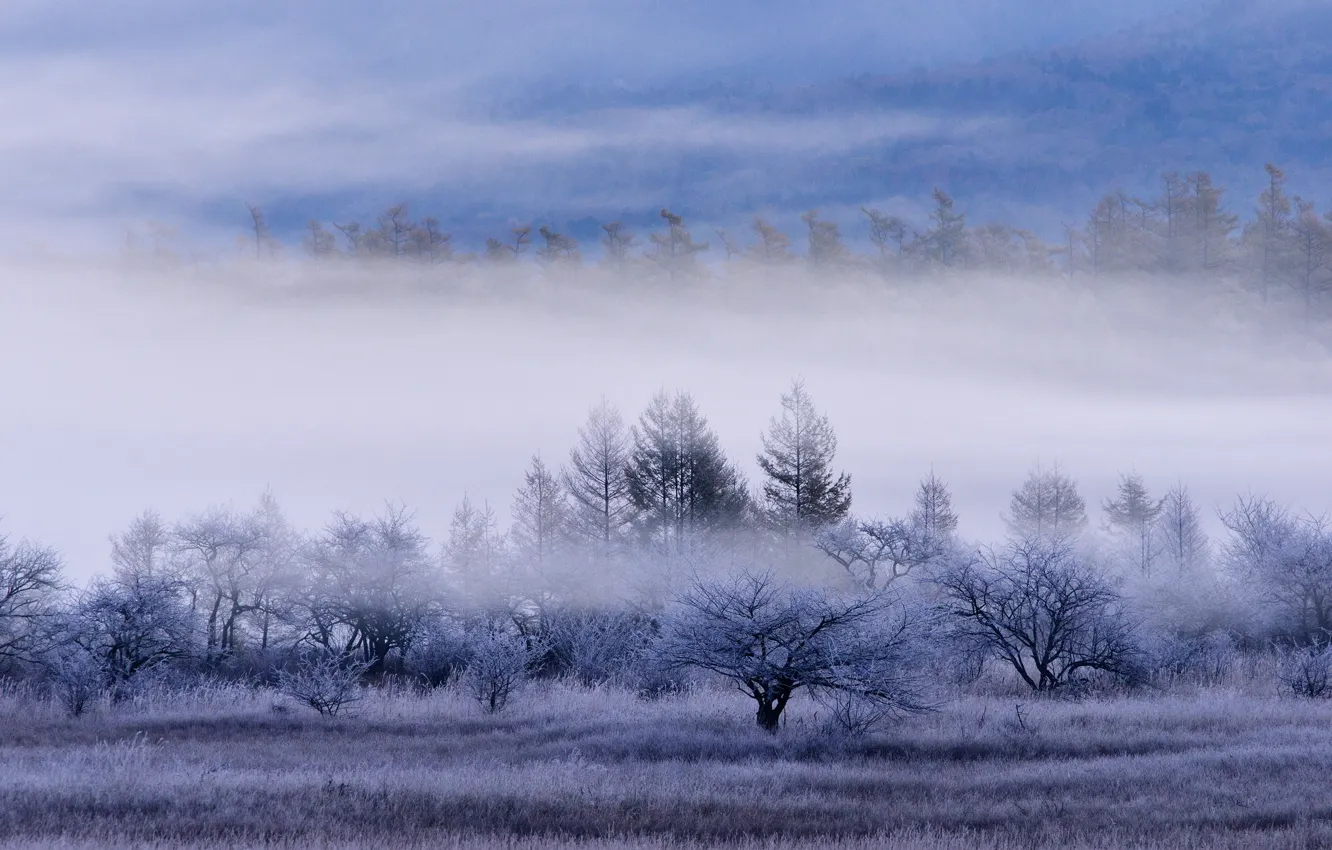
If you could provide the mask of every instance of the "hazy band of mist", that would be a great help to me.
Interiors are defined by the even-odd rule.
[[[298,525],[318,527],[332,508],[372,511],[391,498],[414,508],[425,532],[441,538],[457,500],[489,501],[503,515],[532,453],[561,464],[589,407],[605,396],[632,420],[658,388],[690,390],[721,437],[723,447],[751,477],[761,432],[793,377],[800,377],[840,434],[839,465],[852,473],[857,513],[904,511],[916,481],[932,468],[952,485],[966,536],[997,536],[1008,493],[1036,461],[1058,462],[1079,481],[1091,505],[1110,493],[1120,472],[1136,468],[1158,491],[1182,479],[1202,505],[1228,503],[1238,492],[1264,492],[1313,511],[1327,510],[1325,483],[1332,474],[1324,430],[1332,412],[1332,360],[1304,326],[1237,317],[1232,308],[1145,281],[1097,282],[1096,287],[978,275],[892,285],[873,279],[755,270],[678,283],[588,271],[564,279],[477,268],[453,279],[371,265],[331,269],[301,262],[148,269],[53,263],[6,265],[0,303],[9,328],[0,339],[0,477],[6,530],[41,539],[64,550],[76,575],[105,569],[106,536],[148,506],[173,516],[224,501],[245,504],[270,485]]]

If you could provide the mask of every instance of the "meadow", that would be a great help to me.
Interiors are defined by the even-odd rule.
[[[56,848],[131,847],[575,847],[790,846],[940,850],[955,848],[1302,848],[1332,845],[1332,703],[1282,696],[1265,660],[1249,658],[1211,687],[1181,685],[1077,700],[1037,698],[990,679],[964,689],[935,710],[856,738],[831,732],[817,702],[798,700],[776,736],[758,730],[745,697],[705,683],[678,697],[646,702],[623,690],[536,681],[501,714],[487,714],[455,688],[376,687],[336,718],[322,718],[270,690],[231,683],[150,690],[117,705],[101,704],[73,719],[34,688],[12,685],[0,700],[0,846]]]

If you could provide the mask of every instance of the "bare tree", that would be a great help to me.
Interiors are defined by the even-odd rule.
[[[206,651],[210,657],[214,654],[225,655],[236,650],[239,636],[237,630],[243,615],[255,609],[254,594],[256,574],[261,570],[260,557],[263,545],[263,529],[249,517],[236,514],[227,509],[215,508],[176,525],[172,533],[174,553],[181,559],[206,611]]]
[[[581,254],[579,250],[577,241],[567,235],[556,232],[544,225],[537,231],[543,240],[543,244],[537,248],[537,260],[540,265],[547,268],[557,265],[575,265],[581,261]]]
[[[914,498],[915,505],[908,520],[928,538],[941,541],[951,540],[958,527],[959,519],[952,505],[952,496],[947,484],[931,470],[929,475],[920,482]]]
[[[63,617],[55,633],[63,646],[76,645],[93,658],[116,699],[126,696],[126,689],[141,673],[165,664],[194,656],[194,617],[183,596],[180,583],[173,578],[139,576],[128,582],[112,579],[98,579],[76,599],[72,607]]]
[[[758,242],[751,246],[748,253],[753,260],[766,265],[789,263],[793,258],[790,252],[790,239],[776,227],[762,217],[756,216],[753,221],[753,227],[758,238]]]
[[[848,251],[842,239],[838,225],[820,218],[817,210],[810,210],[801,217],[807,228],[808,246],[807,256],[810,263],[817,267],[828,267],[842,263],[848,258]]]
[[[307,224],[307,230],[302,242],[307,253],[312,257],[319,259],[330,257],[337,253],[335,236],[324,228],[323,224],[317,220],[311,219]]]
[[[405,654],[423,621],[431,614],[438,596],[437,578],[427,554],[427,542],[404,507],[389,505],[382,514],[367,520],[345,512],[337,512],[322,534],[310,544],[307,555],[313,584],[308,610],[311,621],[310,640],[342,654],[357,653],[371,674],[384,671],[391,654]]]
[[[335,717],[348,705],[360,700],[365,692],[361,681],[369,666],[353,655],[338,653],[322,649],[306,653],[298,657],[293,665],[279,673],[278,688],[280,692],[313,709],[321,716]]]
[[[950,551],[949,537],[934,534],[928,527],[908,519],[895,518],[883,520],[849,518],[838,524],[823,530],[814,537],[814,546],[841,566],[857,584],[871,590],[885,588],[922,567],[936,563]]]
[[[64,588],[61,577],[62,565],[58,553],[53,549],[25,541],[11,545],[7,536],[0,533],[0,666],[33,661],[43,648],[45,627],[54,612],[57,594]]]
[[[1121,596],[1103,571],[1078,554],[1067,540],[1041,535],[1010,541],[1003,549],[986,551],[975,557],[958,560],[953,567],[940,573],[936,580],[963,636],[1013,668],[1022,680],[1034,690],[1049,691],[1064,685],[1081,673],[1096,670],[1131,679],[1137,675],[1135,627],[1123,609]]]
[[[259,206],[251,204],[246,204],[251,220],[251,229],[253,234],[255,255],[256,259],[260,258],[266,254],[272,255],[278,246],[273,238],[265,215]]]
[[[908,239],[914,236],[910,226],[905,220],[893,215],[887,215],[877,210],[862,207],[862,212],[869,220],[870,238],[877,250],[877,262],[881,270],[886,273],[890,267],[898,274],[902,273],[908,249]]]
[[[757,703],[756,722],[759,727],[775,734],[790,698],[801,689],[854,693],[892,712],[912,712],[927,709],[923,684],[916,665],[920,625],[889,597],[881,593],[842,597],[825,589],[799,588],[779,583],[771,573],[743,572],[729,580],[699,581],[679,599],[666,624],[660,652],[668,666],[700,668],[729,680]]]

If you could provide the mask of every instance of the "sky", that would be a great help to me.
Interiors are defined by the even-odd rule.
[[[492,198],[527,209],[568,208],[568,212],[659,206],[628,180],[603,177],[571,186],[557,178],[568,166],[608,159],[630,171],[657,156],[665,143],[677,155],[761,154],[798,158],[833,154],[850,147],[987,131],[984,122],[950,128],[911,114],[752,117],[739,122],[690,105],[583,111],[566,88],[682,89],[719,82],[787,86],[959,61],[1108,33],[1201,0],[1025,0],[1019,3],[949,0],[929,4],[844,0],[831,8],[788,0],[672,3],[577,0],[557,6],[525,0],[465,4],[400,0],[369,8],[341,1],[272,3],[244,0],[222,4],[145,0],[90,5],[72,0],[7,0],[0,8],[0,174],[3,244],[31,246],[115,241],[132,222],[166,221],[212,245],[243,224],[244,202],[262,203],[295,221],[361,214],[403,198],[430,196],[465,207]]]

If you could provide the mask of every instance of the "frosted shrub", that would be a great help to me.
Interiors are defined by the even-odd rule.
[[[102,667],[93,655],[77,645],[71,645],[53,653],[46,659],[46,664],[52,695],[72,717],[81,717],[90,703],[103,692],[105,678]]]
[[[416,637],[405,655],[404,660],[408,670],[430,687],[437,687],[447,684],[466,666],[468,658],[467,636],[461,629],[451,625],[435,623],[424,629]]]
[[[302,657],[292,668],[279,673],[279,690],[296,701],[313,709],[323,716],[336,716],[347,705],[361,699],[363,692],[361,680],[368,666],[356,661],[351,656],[328,652],[323,652]]]
[[[503,711],[513,694],[529,679],[533,667],[545,651],[544,647],[530,645],[520,637],[495,626],[485,626],[470,636],[468,643],[469,660],[463,675],[463,681],[467,690],[485,711],[492,713]]]
[[[1309,698],[1332,698],[1332,646],[1324,646],[1294,653],[1281,667],[1278,676],[1283,685],[1297,696]]]

